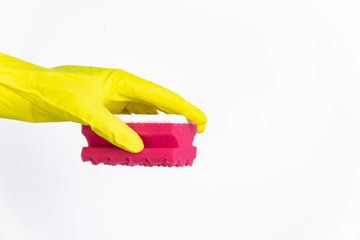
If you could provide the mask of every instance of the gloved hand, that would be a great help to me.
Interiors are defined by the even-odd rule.
[[[113,114],[129,113],[156,114],[158,109],[164,112],[183,115],[188,119],[198,125],[198,133],[205,130],[206,116],[197,108],[173,92],[122,70],[103,68],[79,66],[61,66],[49,69],[32,64],[10,56],[0,53],[0,117],[31,122],[48,122],[71,121],[91,126],[93,131],[113,144],[130,152],[140,152],[143,148],[142,140],[135,132]]]

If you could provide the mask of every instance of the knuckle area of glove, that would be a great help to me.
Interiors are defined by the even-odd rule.
[[[110,74],[109,75],[107,79],[105,88],[107,89],[107,93],[105,97],[105,101],[109,100],[109,101],[113,100],[122,101],[130,101],[137,97],[138,94],[136,82],[132,79],[132,75],[122,70],[118,70],[116,69]]]

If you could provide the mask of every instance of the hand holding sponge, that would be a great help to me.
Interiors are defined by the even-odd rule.
[[[30,122],[48,122],[71,121],[83,124],[113,145],[133,153],[141,152],[144,147],[143,139],[129,126],[113,114],[157,114],[158,110],[170,114],[176,114],[184,116],[190,121],[197,125],[197,131],[201,132],[205,130],[206,117],[199,109],[175,93],[158,85],[126,72],[122,70],[84,66],[61,66],[53,68],[46,68],[0,53],[0,117]]]

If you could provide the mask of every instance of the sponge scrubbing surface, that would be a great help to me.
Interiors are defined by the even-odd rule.
[[[100,163],[108,165],[122,165],[133,166],[137,165],[144,166],[162,166],[173,167],[192,166],[194,160],[196,156],[196,147],[192,146],[194,137],[197,132],[197,126],[189,121],[183,116],[170,114],[156,115],[115,115],[136,132],[139,134],[144,143],[144,149],[139,153],[131,153],[124,150],[113,145],[106,140],[99,136],[91,130],[90,126],[82,126],[82,132],[88,142],[89,146],[83,148],[81,156],[83,161],[89,161],[96,165]]]
[[[155,115],[151,114],[117,114],[119,115],[114,115],[117,117],[125,123],[163,123],[184,124],[191,124],[191,122],[187,120],[185,116],[174,114],[159,114]]]

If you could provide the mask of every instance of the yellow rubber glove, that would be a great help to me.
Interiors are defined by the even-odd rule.
[[[0,53],[0,117],[31,122],[48,122],[71,121],[91,126],[92,130],[113,144],[130,152],[140,152],[143,148],[142,140],[135,132],[113,114],[128,113],[156,114],[158,110],[168,113],[180,114],[198,125],[198,133],[205,130],[206,116],[197,108],[175,93],[160,86],[118,69],[114,69],[79,66],[61,66],[49,69],[32,64],[10,56]]]

